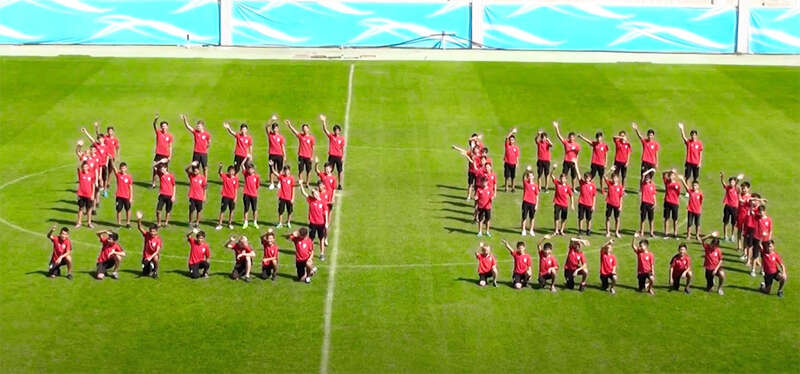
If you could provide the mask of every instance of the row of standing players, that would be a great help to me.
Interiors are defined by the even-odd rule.
[[[552,174],[550,149],[553,145],[546,132],[539,130],[536,135],[537,157],[536,174],[529,165],[524,172],[521,226],[523,236],[534,236],[535,214],[539,205],[540,183],[544,180],[542,192],[547,193],[549,180],[553,180],[554,230],[553,235],[565,235],[567,212],[575,209],[573,190],[578,193],[578,233],[590,236],[592,216],[595,209],[597,191],[606,195],[605,224],[607,238],[612,236],[611,218],[614,220],[613,236],[620,237],[620,217],[625,189],[625,183],[632,148],[624,130],[614,137],[615,152],[614,162],[606,174],[606,157],[610,147],[603,141],[603,132],[597,132],[594,141],[572,131],[564,138],[558,122],[553,122],[556,133],[564,148],[562,172],[558,177]],[[759,266],[765,278],[763,289],[768,289],[774,279],[785,280],[786,276],[780,257],[773,250],[767,255],[767,248],[772,241],[772,219],[766,213],[766,199],[751,191],[749,182],[742,182],[743,174],[726,179],[720,171],[720,182],[724,190],[723,207],[723,241],[737,241],[737,247],[754,277]],[[686,240],[690,240],[692,228],[696,239],[702,241],[700,221],[704,196],[698,180],[702,162],[703,145],[696,130],[691,130],[687,137],[683,123],[677,125],[686,147],[685,173],[681,176],[674,167],[661,173],[664,184],[664,239],[671,237],[678,239],[678,212],[682,185],[689,200]],[[499,184],[493,170],[492,161],[479,133],[469,137],[467,149],[452,146],[468,160],[467,199],[476,201],[473,217],[478,227],[478,236],[491,236],[490,229],[492,206]],[[635,236],[643,236],[648,225],[650,237],[654,237],[654,209],[657,189],[652,179],[658,167],[660,146],[655,137],[655,130],[649,129],[644,137],[634,122],[632,126],[642,144],[642,154],[640,180],[640,224]],[[504,191],[515,190],[516,167],[520,159],[520,151],[516,141],[517,129],[512,129],[505,138],[504,169]],[[578,157],[581,148],[578,138],[592,146],[591,170],[580,176]],[[773,260],[781,264],[773,275],[769,273],[775,268],[761,264]],[[602,180],[595,186],[594,177],[598,177]]]

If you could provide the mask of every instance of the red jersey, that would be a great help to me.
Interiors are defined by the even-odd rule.
[[[552,145],[549,141],[545,140],[536,141],[537,145],[537,160],[540,161],[547,161],[547,162],[551,161],[551,156],[550,149]]]
[[[685,142],[687,152],[686,155],[686,163],[694,165],[699,165],[701,161],[701,154],[703,150],[703,143],[699,140],[692,140],[690,139]]]
[[[243,194],[249,196],[254,197],[258,197],[258,189],[260,185],[260,176],[256,173],[251,173],[245,172],[244,174],[245,182],[243,192]]]
[[[520,150],[518,145],[510,143],[509,141],[505,141],[504,163],[511,165],[517,165],[520,155]]]
[[[106,238],[104,239],[100,239],[102,246],[100,253],[97,259],[96,263],[104,262],[110,259],[110,255],[114,252],[122,252],[122,248],[120,246],[117,242],[113,242]]]
[[[564,147],[565,154],[564,157],[564,161],[577,162],[578,155],[580,151],[580,145],[575,141],[562,140],[562,143]]]
[[[551,269],[558,269],[558,262],[554,255],[544,256],[544,251],[539,251],[539,276],[546,274]]]
[[[71,250],[71,242],[69,238],[63,240],[58,236],[51,236],[50,239],[53,245],[53,249],[51,257],[51,262],[55,263],[58,258]]]
[[[577,269],[582,265],[579,264],[585,264],[586,260],[584,252],[573,250],[571,247],[568,252],[566,260],[564,269],[569,271],[573,271]]]
[[[523,201],[532,204],[536,205],[538,200],[538,195],[540,190],[538,185],[534,182],[529,182],[526,178],[523,181]]]
[[[691,265],[691,258],[687,255],[683,255],[677,254],[673,256],[670,262],[671,268],[679,275],[684,271],[690,269]]]
[[[108,153],[111,158],[115,158],[117,149],[119,148],[119,139],[116,137],[108,135],[106,135],[105,142],[107,147],[107,151]]]
[[[496,260],[495,256],[491,254],[485,255],[479,253],[475,255],[478,260],[478,273],[481,274],[491,272],[493,267],[496,266]]]
[[[726,184],[724,187],[725,192],[723,202],[724,205],[734,208],[738,208],[739,204],[737,187],[735,186],[732,187]]]
[[[205,190],[207,186],[207,180],[205,176],[201,174],[196,175],[192,175],[190,178],[189,195],[188,193],[189,198],[196,200],[203,201],[205,200]]]
[[[155,153],[160,156],[171,157],[171,145],[174,140],[173,136],[168,132],[164,132],[160,130],[156,130],[156,148]]]
[[[641,198],[641,202],[650,204],[655,205],[656,194],[657,190],[655,184],[651,182],[652,183],[642,183],[640,187]]]
[[[740,192],[738,199],[738,206],[737,219],[743,223],[749,210],[751,205],[750,203],[751,197],[750,193]]]
[[[116,196],[121,198],[130,199],[131,195],[131,190],[133,182],[130,174],[120,172],[116,172],[116,184],[117,182]]]
[[[79,171],[78,174],[78,185],[77,194],[78,196],[90,199],[94,199],[94,190],[96,178],[96,172],[91,170],[87,172]]]
[[[522,274],[527,272],[528,268],[532,265],[532,261],[530,256],[528,253],[520,254],[515,251],[512,254],[514,261],[514,274]]]
[[[308,219],[310,224],[317,225],[324,225],[326,222],[326,217],[327,203],[323,198],[317,199],[310,196],[307,198],[308,206]]]
[[[779,265],[783,265],[782,259],[780,255],[773,251],[771,253],[762,255],[763,269],[765,274],[774,274],[778,272]]]
[[[240,133],[236,133],[235,138],[235,155],[242,157],[247,157],[250,152],[250,148],[253,143],[251,135],[247,135]]]
[[[289,175],[284,175],[282,174],[278,176],[279,183],[278,198],[282,200],[289,201],[293,201],[294,185],[294,180],[293,176]]]
[[[170,197],[174,195],[176,181],[174,175],[171,173],[160,174],[159,194]]]
[[[746,216],[746,227],[751,229],[756,230],[758,226],[758,217],[755,211],[755,208],[750,204],[751,206]]]
[[[703,193],[700,191],[691,191],[690,189],[689,193],[688,212],[698,215],[702,213]]]
[[[190,251],[188,263],[190,266],[207,260],[210,256],[210,248],[208,242],[200,242],[194,238],[190,237],[189,236],[188,241],[190,245]]]
[[[579,204],[589,207],[594,209],[595,198],[597,193],[595,184],[590,181],[588,182],[582,179],[578,182],[580,183]]]
[[[705,256],[704,257],[704,268],[708,270],[714,270],[718,267],[722,260],[722,250],[718,247],[713,247],[708,244],[703,244]]]
[[[269,155],[285,156],[283,151],[285,144],[285,138],[280,134],[276,132],[270,132],[268,136],[268,151]]]
[[[658,142],[654,140],[651,141],[645,138],[646,139],[642,139],[642,144],[643,148],[642,155],[642,161],[655,165],[657,164],[658,156],[658,151],[660,150],[660,146]]]
[[[248,254],[253,252],[252,248],[249,245],[240,243],[236,243],[232,249],[233,249],[234,253],[234,260],[237,262],[243,262],[247,260],[243,257],[244,258],[239,258],[238,256],[244,253],[248,253]]]
[[[627,164],[629,160],[631,153],[632,153],[631,144],[628,142],[618,138],[614,138],[615,150],[615,162]]]
[[[329,133],[328,137],[329,141],[329,146],[328,155],[336,157],[342,157],[344,152],[345,143],[345,139],[342,135],[338,135],[338,136],[333,133]]]
[[[565,208],[568,207],[569,197],[571,197],[573,193],[571,187],[565,183],[561,183],[558,179],[554,178],[553,177],[555,189],[554,198],[553,200],[554,204]]]
[[[211,138],[210,133],[206,131],[201,131],[196,129],[193,131],[194,145],[193,152],[203,154],[207,154],[208,152],[210,142]]]
[[[673,182],[667,177],[664,178],[665,188],[665,202],[676,205],[679,205],[679,196],[681,191],[680,182],[677,181]]]
[[[468,166],[469,168],[469,173],[476,174],[478,171],[483,169],[480,165],[481,157],[482,156],[479,154],[471,156],[472,162],[470,162]]]
[[[614,273],[614,270],[617,264],[616,260],[616,256],[614,254],[606,253],[601,252],[600,257],[600,274],[604,276],[608,276]]]
[[[313,241],[308,237],[302,238],[295,236],[291,236],[290,240],[294,241],[295,247],[296,262],[303,262],[308,260],[313,254]]]
[[[645,274],[653,272],[654,261],[654,257],[652,252],[646,252],[642,250],[636,250],[637,258],[637,274]]]
[[[108,153],[107,146],[98,142],[97,142],[93,144],[93,146],[96,150],[96,154],[97,154],[100,166],[102,166],[106,165],[109,157]]]
[[[151,235],[150,232],[145,232],[143,235],[144,244],[142,257],[146,258],[153,255],[158,250],[162,247],[162,238],[157,235]]]
[[[321,200],[328,204],[332,204],[334,195],[332,191],[326,189],[323,191],[319,192]]]
[[[480,174],[483,180],[486,180],[487,184],[487,186],[490,190],[494,191],[495,188],[497,184],[497,178],[496,174],[492,173],[487,172],[489,171],[484,171],[484,173]]]
[[[99,159],[95,157],[91,157],[88,152],[83,154],[80,158],[82,162],[86,162],[89,167],[89,171],[93,173],[94,173],[99,165]]]
[[[619,208],[621,205],[622,198],[624,194],[624,186],[620,184],[615,184],[611,181],[606,181],[607,186],[606,203],[613,207]]]
[[[488,186],[483,188],[479,188],[475,191],[476,195],[477,207],[480,209],[484,209],[489,210],[492,208],[493,190]]]
[[[232,176],[226,173],[219,173],[222,183],[221,196],[236,200],[236,198],[239,185],[239,179],[237,174]]]
[[[276,264],[276,266],[278,262],[279,248],[277,244],[269,245],[266,239],[262,239],[263,251],[262,265],[267,266],[271,264]],[[274,258],[274,260],[266,260],[270,258]]]
[[[325,186],[327,191],[331,192],[336,190],[338,183],[335,176],[332,174],[334,173],[328,174],[324,171],[318,174],[318,175],[320,179]]]
[[[608,145],[605,143],[597,141],[592,141],[592,151],[591,164],[596,165],[604,166],[606,162],[606,156],[609,149]]]
[[[313,157],[313,148],[315,144],[315,140],[313,136],[309,134],[310,135],[305,135],[302,133],[298,133],[297,136],[299,143],[298,150],[298,154],[300,157],[309,158],[309,159]]]
[[[767,216],[763,216],[757,219],[757,228],[755,233],[758,240],[763,241],[767,241],[772,238],[773,222],[771,217]]]

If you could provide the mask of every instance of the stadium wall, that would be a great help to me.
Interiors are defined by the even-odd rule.
[[[316,1],[264,0],[0,0],[0,44],[226,45],[245,46],[340,47],[490,48],[532,50],[641,52],[800,54],[800,3],[791,8],[772,8],[740,1],[736,7],[734,3],[679,2],[680,7],[668,2],[634,5],[588,2],[577,0],[568,2],[497,0],[359,0],[352,1],[322,0]]]

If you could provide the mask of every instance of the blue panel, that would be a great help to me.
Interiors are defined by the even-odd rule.
[[[9,44],[37,43],[126,44],[186,44],[187,33],[192,44],[219,44],[219,6],[217,0],[7,0],[0,2],[0,43]]]
[[[495,4],[486,6],[484,17],[484,44],[491,47],[517,49],[583,50],[610,51],[657,52],[732,53],[735,49],[736,11],[732,8],[623,7],[604,7],[594,4],[554,5],[540,5],[530,2],[516,4]]]
[[[233,13],[233,45],[327,46],[381,46],[402,44],[411,41],[416,42],[403,45],[418,47],[434,47],[439,41],[426,39],[430,35],[444,33],[457,35],[446,39],[448,48],[468,47],[470,23],[469,3],[461,0],[452,0],[448,3],[443,2],[417,3],[388,3],[342,2],[334,0],[308,1],[275,0],[271,1],[235,1]]]
[[[749,40],[750,51],[754,53],[775,54],[800,54],[800,8],[781,9],[771,8],[757,8],[751,10],[751,22]]]

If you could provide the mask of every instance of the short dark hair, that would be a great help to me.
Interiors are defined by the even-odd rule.
[[[743,187],[749,187],[747,188],[751,187],[750,183],[747,181],[744,182],[740,185]]]
[[[622,130],[621,132],[620,130],[618,134],[621,135],[626,135],[626,131]]]
[[[713,238],[711,242],[711,245],[714,246],[719,246],[719,242],[720,242],[718,238]]]
[[[273,131],[280,126],[279,125],[276,121],[275,123],[273,123],[271,124],[271,128]]]
[[[112,231],[109,235],[109,238],[116,242],[116,240],[117,242],[119,237],[117,233],[113,232]]]
[[[548,249],[552,250],[552,244],[549,242],[545,243],[544,242],[543,249],[544,250],[548,250]]]
[[[166,124],[167,126],[168,124],[168,122],[166,121],[161,121],[159,125],[162,126]]]
[[[337,123],[337,125],[334,125],[333,128],[334,131],[338,130],[341,131],[341,125],[340,127]]]
[[[603,132],[602,131],[598,131],[597,133],[596,131],[595,137],[598,138],[603,136]]]
[[[655,135],[655,131],[652,129],[648,129],[647,134],[648,135]]]
[[[764,213],[762,212],[766,211],[766,207],[767,208],[766,205],[760,205],[758,208],[759,213]]]
[[[699,133],[695,130],[691,130],[690,133],[690,135],[696,135]]]
[[[649,241],[646,239],[641,240],[639,243],[642,244],[645,244],[643,245],[649,246]]]
[[[121,167],[123,167],[127,166],[127,163],[126,162],[122,162],[118,165]]]
[[[298,231],[301,236],[307,236],[308,234],[308,229],[304,227],[301,227]]]
[[[245,123],[241,123],[240,128],[241,129],[248,128],[248,125]]]
[[[68,227],[65,226],[61,228],[60,232],[62,233],[67,232],[65,233],[69,233],[69,231],[70,231]]]
[[[480,150],[484,153],[488,153],[489,151],[488,147],[484,147]]]
[[[569,132],[568,134],[568,138],[569,137],[575,136],[575,132]]]
[[[688,247],[686,243],[685,242],[681,242],[678,246],[678,250],[679,249],[683,248],[688,250]]]
[[[205,238],[206,237],[206,233],[203,231],[198,231],[196,235],[197,237],[201,237]]]
[[[114,126],[107,126],[107,131],[109,130],[113,130],[115,129]]]
[[[234,166],[230,165],[227,167],[227,171],[230,172],[232,170],[234,170],[235,172],[236,168]]]
[[[287,170],[291,170],[291,169],[290,165],[284,165],[282,170],[289,171]]]
[[[525,246],[525,242],[523,241],[519,241],[516,243],[516,247],[518,248],[523,247]]]
[[[154,224],[149,226],[149,230],[156,230],[156,231],[158,230],[158,226]]]

